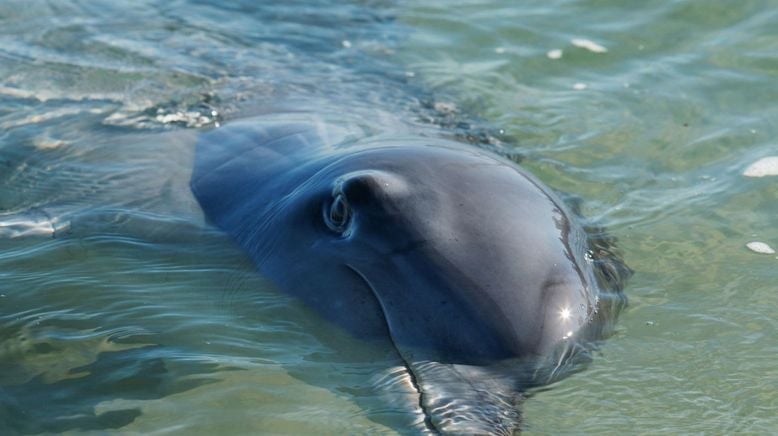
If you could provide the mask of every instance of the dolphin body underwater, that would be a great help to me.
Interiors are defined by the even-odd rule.
[[[607,336],[625,302],[613,259],[597,257],[597,250],[581,226],[552,191],[512,161],[469,144],[446,139],[417,136],[359,135],[307,113],[281,113],[244,120],[207,132],[198,139],[191,188],[209,220],[228,233],[251,256],[260,272],[282,290],[299,298],[326,319],[362,339],[389,337],[408,368],[431,432],[509,434],[519,430],[518,402],[528,386],[547,383],[581,367],[576,362],[587,361],[592,342]]]

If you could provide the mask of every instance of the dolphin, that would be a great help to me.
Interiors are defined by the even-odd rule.
[[[603,274],[583,228],[553,191],[512,161],[472,145],[436,137],[408,135],[367,135],[335,125],[309,113],[264,115],[229,124],[199,136],[190,187],[208,219],[233,237],[255,262],[258,270],[279,288],[303,300],[321,316],[360,338],[389,338],[409,368],[431,431],[447,433],[511,433],[518,428],[519,418],[515,408],[522,388],[556,379],[586,344],[605,336],[625,301],[619,289],[604,287]]]

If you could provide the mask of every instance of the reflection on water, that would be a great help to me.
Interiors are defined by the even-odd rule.
[[[410,396],[399,359],[382,344],[357,344],[257,277],[249,260],[222,234],[206,228],[188,189],[194,128],[205,128],[287,103],[287,95],[306,96],[309,105],[335,101],[355,114],[374,114],[375,125],[391,119],[440,129],[515,157],[553,187],[580,199],[580,212],[615,235],[635,274],[628,289],[631,305],[612,338],[595,355],[590,369],[522,399],[523,428],[544,433],[664,431],[669,432],[773,432],[777,425],[778,395],[768,380],[776,379],[776,255],[748,251],[749,241],[776,247],[777,184],[769,165],[763,177],[752,177],[748,166],[777,153],[776,10],[769,1],[644,3],[570,1],[546,2],[338,2],[168,1],[6,1],[0,4],[0,434],[119,429],[130,432],[331,434],[421,431],[425,419]]]

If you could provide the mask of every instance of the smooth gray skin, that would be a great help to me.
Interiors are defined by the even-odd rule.
[[[275,116],[247,120],[208,132],[198,142],[191,186],[207,217],[231,235],[253,257],[260,271],[280,288],[304,300],[326,318],[362,338],[390,336],[405,361],[433,360],[438,362],[479,365],[506,359],[522,359],[545,355],[574,337],[594,316],[598,293],[583,233],[557,197],[539,181],[508,160],[485,151],[447,140],[424,138],[355,138],[333,126],[294,117]],[[326,223],[334,200],[339,195],[350,205],[350,220],[344,231],[334,230]]]

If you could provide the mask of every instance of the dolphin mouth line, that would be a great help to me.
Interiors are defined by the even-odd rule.
[[[374,287],[368,279],[356,268],[346,262],[345,266],[359,277],[367,286],[378,303],[384,317],[388,334],[391,341],[397,353],[403,362],[408,372],[411,383],[413,387],[419,395],[418,405],[424,416],[424,424],[427,430],[437,434],[441,434],[440,430],[435,426],[430,413],[426,408],[423,400],[424,394],[421,389],[417,376],[414,372],[410,364],[398,347],[390,327],[385,308]]]

